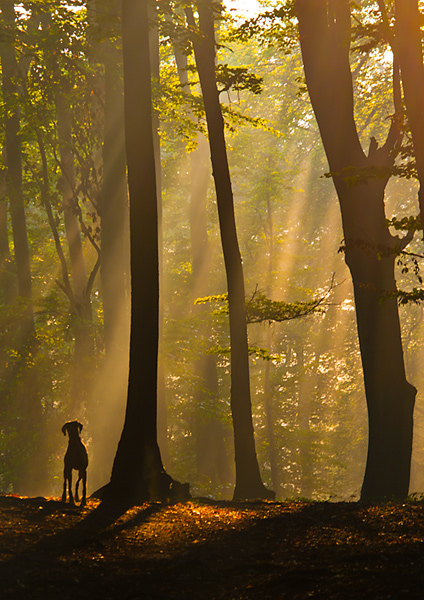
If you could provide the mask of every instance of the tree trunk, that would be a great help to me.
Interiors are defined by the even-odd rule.
[[[352,274],[356,311],[357,324],[368,410],[369,430],[369,440],[366,470],[361,495],[362,499],[387,498],[405,498],[408,494],[409,486],[413,428],[413,413],[416,390],[406,380],[397,298],[388,296],[396,292],[396,283],[394,275],[395,252],[393,240],[384,224],[384,213],[374,224],[370,208],[379,200],[372,191],[373,184],[368,184],[360,195],[351,198],[359,210],[363,207],[361,220],[365,220],[370,227],[369,234],[373,235],[377,248],[386,248],[386,252],[373,251],[365,253],[356,247],[347,248],[346,261]],[[379,204],[383,204],[383,193],[381,189]]]
[[[7,221],[7,205],[5,201],[0,198],[0,288],[1,300],[4,305],[10,305],[16,297],[15,273],[12,265],[12,256],[10,251]],[[6,190],[3,190],[2,196],[6,194]],[[4,188],[0,183],[0,189]]]
[[[165,465],[169,464],[170,458],[168,445],[166,383],[164,363],[162,351],[163,341],[164,316],[163,295],[159,294],[159,343],[158,366],[158,385],[157,394],[158,416],[157,426],[159,447]],[[158,111],[154,110],[152,116],[153,140],[155,157],[156,179],[158,210],[158,246],[159,274],[159,287],[162,288],[164,267],[163,252],[162,181],[161,156],[161,147],[159,131],[160,123]],[[156,87],[160,84],[160,48],[156,6],[152,3],[149,7],[149,45],[152,81]]]
[[[193,367],[195,378],[198,383],[194,396],[196,451],[196,461],[198,473],[209,478],[213,487],[219,483],[225,487],[233,479],[225,445],[224,430],[219,419],[212,414],[218,400],[218,377],[216,356],[209,354],[195,359]],[[199,133],[197,137],[197,147],[190,153],[190,206],[189,210],[193,284],[192,295],[193,302],[199,297],[214,292],[210,288],[210,269],[211,251],[207,229],[207,198],[210,176],[210,165],[208,155],[208,142],[204,135]],[[179,46],[175,43],[174,51],[181,88],[189,91],[188,64],[187,56],[181,52]],[[208,310],[207,306],[197,305],[196,311]],[[209,328],[202,334],[210,338]]]
[[[273,392],[271,384],[271,362],[266,360],[264,376],[264,406],[265,412],[266,434],[268,442],[268,455],[272,487],[278,497],[280,489],[280,482],[278,464],[278,454],[276,444],[276,438],[274,429],[275,423],[273,405]],[[273,285],[274,259],[275,254],[274,249],[275,242],[274,237],[274,223],[272,207],[272,201],[268,194],[267,199],[267,227],[269,239],[269,258],[267,267],[266,290],[266,296],[271,297]],[[266,333],[266,347],[271,354],[273,344],[271,327],[268,325]]]
[[[367,463],[361,495],[361,499],[404,498],[408,495],[412,437],[413,412],[416,390],[406,380],[397,303],[395,298],[390,296],[396,289],[394,266],[396,252],[402,245],[401,240],[391,235],[385,225],[384,192],[388,176],[348,186],[343,169],[356,169],[359,176],[362,169],[377,166],[390,167],[393,163],[393,150],[401,140],[394,120],[384,146],[379,148],[375,139],[371,140],[368,156],[362,151],[353,115],[353,87],[349,61],[350,41],[350,10],[348,0],[297,0],[297,12],[306,81],[340,203],[346,250],[346,261],[351,272],[354,288],[358,334],[361,353],[369,420],[369,437]]]
[[[199,75],[206,115],[212,164],[216,193],[222,245],[227,279],[229,310],[231,357],[231,403],[234,433],[236,473],[236,484],[234,492],[234,499],[274,498],[275,494],[264,487],[261,478],[256,454],[252,416],[249,374],[249,364],[246,319],[244,281],[241,257],[238,244],[236,229],[233,198],[224,133],[224,125],[215,76],[215,56],[214,23],[211,0],[197,2],[199,17],[199,26],[201,34],[194,37],[193,43],[197,68]],[[192,14],[187,11],[190,26],[194,24]]]
[[[130,504],[152,499],[166,499],[174,483],[164,471],[157,441],[157,383],[159,315],[158,211],[152,121],[151,86],[148,27],[148,0],[123,0],[122,7],[123,52],[124,62],[125,127],[130,209],[131,274],[132,278],[131,312],[130,364],[127,405],[124,426],[116,454],[106,498]]]
[[[226,449],[223,425],[216,413],[219,401],[217,358],[214,354],[203,354],[195,359],[193,369],[197,384],[194,396],[196,451],[196,458],[198,473],[209,478],[212,486],[228,487],[234,480]],[[190,155],[191,192],[190,197],[190,236],[191,242],[193,286],[192,291],[193,303],[197,297],[212,294],[210,269],[211,251],[207,230],[206,215],[207,195],[210,172],[207,161],[207,141],[204,136],[198,135],[198,146]],[[211,339],[211,325],[207,324],[201,335]],[[198,314],[208,309],[207,305],[197,305],[192,309]]]
[[[128,265],[127,264],[126,240],[128,236],[128,196],[127,192],[124,124],[124,109],[122,79],[118,49],[111,43],[105,42],[104,62],[105,74],[105,117],[103,155],[103,176],[101,202],[101,235],[102,251],[101,274],[102,297],[104,316],[104,330],[106,354],[118,355],[127,352],[128,343],[129,315]]]
[[[313,454],[311,424],[310,421],[312,410],[315,391],[314,379],[314,374],[306,371],[304,348],[302,340],[296,340],[295,347],[297,358],[297,363],[300,375],[298,382],[298,416],[299,438],[299,463],[301,475],[300,482],[300,496],[306,498],[312,499],[314,484],[313,478],[314,468],[314,458]]]
[[[2,72],[2,87],[3,99],[6,105],[5,136],[7,171],[7,193],[9,197],[17,280],[18,294],[27,304],[22,330],[23,334],[24,345],[32,345],[32,339],[34,335],[34,324],[32,304],[32,290],[29,249],[27,233],[24,200],[22,188],[22,163],[19,108],[17,104],[18,91],[17,80],[19,75],[14,46],[15,18],[14,3],[3,1],[1,5],[3,19],[8,24],[10,37],[0,45]]]
[[[17,281],[17,292],[23,307],[17,348],[18,356],[10,382],[17,386],[9,390],[16,414],[16,421],[18,453],[25,457],[19,469],[18,482],[14,491],[20,493],[39,493],[45,488],[45,452],[33,445],[42,426],[42,408],[39,394],[38,375],[34,367],[35,351],[35,328],[33,312],[31,271],[22,180],[22,156],[20,130],[20,113],[18,104],[19,86],[19,72],[14,44],[15,34],[15,11],[13,2],[3,1],[0,5],[3,21],[6,25],[3,32],[4,39],[0,46],[3,100],[5,104],[5,153],[7,165],[6,189],[9,200]]]
[[[422,107],[424,95],[424,70],[422,46],[422,34],[421,30],[422,16],[418,6],[418,0],[395,0],[396,22],[396,46],[394,51],[398,53],[402,77],[405,105],[413,141],[418,177],[420,183],[419,200],[421,223],[424,230],[424,116]]]

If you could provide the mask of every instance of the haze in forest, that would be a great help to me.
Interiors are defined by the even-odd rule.
[[[69,11],[65,5],[50,14],[34,11],[37,28],[31,30],[30,21],[2,10],[3,25],[15,34],[2,42],[2,164],[0,172],[1,322],[0,493],[60,495],[66,440],[60,429],[66,421],[77,419],[83,423],[82,438],[89,452],[88,493],[108,483],[124,420],[127,395],[130,323],[129,215],[123,149],[122,61],[119,34],[105,39],[105,31],[120,32],[116,14],[101,15],[90,1],[88,10]],[[358,500],[367,459],[368,421],[351,277],[344,259],[340,210],[319,131],[305,85],[302,57],[297,40],[286,47],[263,44],[257,36],[244,41],[227,36],[229,24],[220,22],[218,62],[231,68],[244,67],[256,76],[235,89],[222,74],[221,95],[240,249],[243,262],[247,308],[262,296],[277,302],[316,302],[318,308],[304,317],[248,323],[253,422],[259,467],[265,487],[275,490],[277,499],[296,498]],[[189,482],[192,495],[230,499],[235,484],[234,441],[230,407],[230,366],[227,291],[210,157],[203,115],[197,128],[199,91],[193,60],[181,69],[181,51],[166,39],[166,27],[161,33],[160,72],[152,60],[155,130],[159,127],[161,160],[157,174],[160,203],[160,326],[158,382],[158,439],[165,471],[178,481]],[[390,85],[392,68],[390,53],[375,50],[351,56],[358,129],[364,148],[374,136],[382,145],[394,112]],[[399,306],[407,379],[417,388],[410,493],[424,493],[422,398],[423,313],[421,303]],[[11,190],[6,177],[12,158],[7,105],[18,113],[22,155],[20,177],[28,244],[27,275],[14,262],[20,247],[10,207]],[[413,178],[391,178],[386,189],[386,217],[400,219],[416,213],[417,183]],[[417,286],[421,256],[418,234],[408,250],[415,255],[412,262],[396,262],[397,287],[409,290]],[[18,63],[21,83],[8,75]],[[23,294],[29,274],[32,290]],[[24,47],[15,29],[30,46]]]

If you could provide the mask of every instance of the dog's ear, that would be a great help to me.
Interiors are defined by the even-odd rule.
[[[83,425],[79,422],[77,422],[78,427],[80,434],[82,430],[83,429]]]
[[[66,435],[66,431],[67,429],[68,423],[65,423],[62,428],[63,435]]]

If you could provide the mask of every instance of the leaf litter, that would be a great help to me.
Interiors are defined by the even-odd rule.
[[[147,503],[127,510],[101,507],[98,501],[89,500],[85,509],[80,509],[49,498],[30,498],[0,495],[0,597],[38,600],[99,598],[103,600],[210,599],[351,599],[394,599],[422,597],[424,586],[424,503],[420,500],[403,503],[376,504],[316,502],[229,502],[198,499],[182,504]]]

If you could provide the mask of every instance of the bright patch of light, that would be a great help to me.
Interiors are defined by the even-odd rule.
[[[353,301],[350,299],[346,299],[340,304],[341,310],[348,311],[354,311],[355,309]]]
[[[383,56],[385,62],[392,63],[393,61],[393,54],[392,50],[388,49],[386,49]]]
[[[256,15],[259,11],[260,7],[257,0],[224,0],[224,4],[228,10],[233,12],[244,17],[252,17]]]

